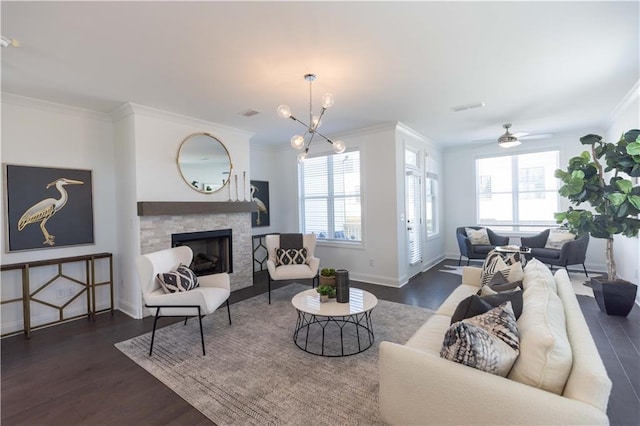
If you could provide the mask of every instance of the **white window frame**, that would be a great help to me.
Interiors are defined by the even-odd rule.
[[[521,233],[529,233],[532,231],[521,228],[539,228],[540,230],[558,225],[553,219],[546,222],[542,221],[538,222],[522,222],[518,221],[519,213],[519,205],[518,201],[520,192],[519,188],[518,169],[517,157],[523,155],[555,152],[557,160],[556,167],[558,169],[560,162],[560,148],[549,147],[544,149],[528,151],[522,151],[515,153],[507,153],[500,155],[489,155],[476,157],[474,164],[475,168],[476,198],[476,221],[479,226],[487,226],[496,229],[508,232]],[[478,160],[498,158],[501,157],[510,157],[512,162],[512,186],[511,197],[513,217],[513,221],[501,221],[485,223],[480,220],[480,180],[478,164]],[[553,190],[547,190],[543,192],[555,192],[557,211],[560,209],[560,196],[557,191],[558,186]]]
[[[359,191],[358,195],[360,199],[360,239],[356,240],[335,238],[317,238],[317,244],[322,245],[359,246],[363,246],[365,237],[364,233],[363,212],[364,214],[362,185],[363,179],[362,154],[362,150],[357,147],[345,151],[343,154],[335,154],[332,152],[323,152],[308,157],[308,159],[322,157],[332,157],[357,152],[359,156]],[[307,198],[304,194],[304,178],[303,165],[298,165],[298,184],[299,214],[300,232],[306,232],[305,219],[305,201]],[[327,206],[328,228],[327,233],[332,236],[335,232],[334,205],[335,196],[332,189],[333,176],[327,176]],[[308,197],[312,199],[318,197]]]
[[[425,220],[424,228],[427,241],[440,237],[439,199],[439,175],[436,161],[427,154],[426,153],[425,158],[424,194]],[[433,232],[428,232],[428,223],[427,218],[428,206],[427,201],[431,199],[431,213],[433,220]],[[427,189],[430,186],[432,194],[427,194]]]

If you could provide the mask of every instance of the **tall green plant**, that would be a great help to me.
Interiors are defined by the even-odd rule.
[[[640,230],[640,221],[637,217],[640,212],[640,185],[635,185],[630,178],[640,178],[640,130],[634,129],[623,134],[617,143],[606,143],[601,136],[590,134],[580,138],[580,143],[591,146],[591,152],[585,151],[579,156],[571,158],[566,171],[558,169],[554,175],[564,183],[558,192],[576,206],[586,202],[591,206],[593,210],[575,209],[571,207],[565,212],[556,213],[555,218],[557,222],[567,226],[573,232],[579,234],[589,234],[593,237],[606,239],[606,255],[609,281],[615,281],[617,276],[613,250],[613,235],[619,234],[629,237],[635,237]],[[604,158],[605,168],[601,162]]]

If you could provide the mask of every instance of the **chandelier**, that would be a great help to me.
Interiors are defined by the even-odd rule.
[[[323,116],[326,110],[334,104],[333,96],[329,93],[322,95],[322,107],[319,115],[313,115],[312,108],[312,83],[316,78],[316,74],[305,74],[304,79],[309,82],[309,125],[292,115],[289,105],[280,105],[277,109],[278,115],[282,118],[289,118],[303,125],[306,129],[303,135],[297,134],[291,138],[291,146],[298,150],[302,150],[297,157],[299,163],[303,163],[307,156],[311,144],[316,134],[332,145],[334,153],[343,153],[346,147],[343,141],[339,140],[333,141],[318,131]]]

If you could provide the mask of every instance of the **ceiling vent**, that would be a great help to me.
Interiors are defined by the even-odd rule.
[[[252,109],[248,109],[246,110],[239,113],[239,114],[244,116],[246,117],[250,117],[259,114],[259,111],[257,111]]]

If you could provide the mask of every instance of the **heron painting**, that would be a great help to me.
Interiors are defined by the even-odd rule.
[[[265,181],[256,181],[252,180],[250,183],[250,189],[251,201],[255,203],[257,207],[257,211],[252,212],[252,227],[268,226],[270,225],[269,206],[269,183]]]
[[[93,243],[93,219],[91,185],[91,172],[83,170],[60,169],[37,167],[7,165],[7,187],[9,230],[9,251],[79,244]]]

